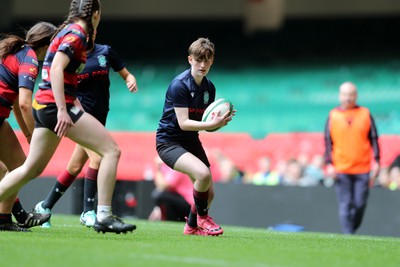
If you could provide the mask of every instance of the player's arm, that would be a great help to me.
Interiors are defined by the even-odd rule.
[[[67,111],[66,103],[65,99],[64,90],[64,69],[66,68],[70,61],[69,57],[65,53],[61,52],[56,52],[55,56],[51,65],[50,74],[51,79],[52,89],[57,107],[58,111],[57,116],[57,122],[56,126],[54,130],[59,137],[65,136],[69,128],[74,125]]]
[[[119,73],[122,78],[126,83],[127,87],[128,88],[130,92],[136,93],[138,91],[137,82],[135,76],[128,71],[126,67],[123,68],[123,69],[119,71]]]
[[[224,114],[221,116],[215,116],[214,120],[213,120],[209,122],[203,122],[189,119],[189,112],[188,108],[175,107],[174,109],[176,114],[177,119],[180,127],[183,131],[195,131],[208,130],[212,130],[216,128],[225,126],[232,118],[229,113],[231,113],[228,111]]]
[[[34,120],[32,114],[32,91],[28,89],[21,87],[19,91],[19,96],[14,103],[13,108],[13,112],[16,120],[22,132],[27,139],[28,143],[30,143],[31,137],[34,127]]]
[[[335,178],[336,174],[334,166],[332,160],[332,148],[333,144],[330,132],[330,119],[328,118],[326,122],[324,134],[325,149],[324,158],[326,166],[326,174],[328,177],[332,177]]]
[[[375,162],[372,166],[371,172],[371,176],[370,176],[372,181],[376,179],[376,178],[379,174],[380,170],[380,149],[378,139],[379,139],[377,130],[376,125],[372,116],[370,114],[371,125],[369,135],[369,139],[371,143],[371,145],[373,149]]]

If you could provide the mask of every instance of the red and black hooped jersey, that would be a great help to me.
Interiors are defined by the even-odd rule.
[[[50,70],[54,57],[57,52],[61,52],[65,54],[69,57],[70,61],[66,68],[64,70],[64,90],[66,103],[73,103],[76,97],[76,93],[78,85],[78,81],[77,74],[84,68],[86,61],[86,44],[87,42],[85,30],[79,25],[74,23],[67,25],[64,29],[60,31],[51,43],[47,51],[47,53],[43,63],[42,76],[42,81],[39,85],[39,89],[34,98],[40,103],[55,103],[54,94],[53,96],[51,81]]]
[[[33,91],[38,72],[39,64],[35,53],[28,45],[24,45],[23,48],[16,53],[8,56],[0,63],[0,117],[8,118],[14,103],[19,93],[19,88],[23,87]]]

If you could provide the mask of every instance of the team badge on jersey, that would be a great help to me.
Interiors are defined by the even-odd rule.
[[[29,67],[29,73],[33,75],[37,75],[37,68],[35,68],[31,67],[30,69]]]
[[[65,39],[66,42],[70,42],[71,43],[75,41],[76,39],[76,37],[72,36],[67,36]]]
[[[85,64],[83,63],[81,63],[79,67],[76,69],[76,73],[78,73],[82,72],[83,68],[84,70]]]
[[[208,91],[205,91],[203,97],[204,104],[208,104],[209,102],[209,95]]]
[[[103,55],[99,55],[98,58],[98,60],[100,67],[106,67],[107,61],[105,56]]]

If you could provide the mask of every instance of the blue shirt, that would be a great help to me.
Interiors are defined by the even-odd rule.
[[[81,103],[85,111],[91,114],[107,114],[109,110],[109,102],[110,94],[109,90],[110,86],[109,71],[111,67],[116,72],[122,71],[121,70],[126,67],[124,63],[114,50],[108,45],[95,44],[93,50],[87,53],[87,58],[85,67],[78,76],[78,85],[77,96]]]
[[[193,120],[200,121],[205,110],[215,99],[216,90],[214,85],[208,78],[204,77],[200,86],[197,85],[192,75],[190,68],[174,78],[174,79],[169,86],[166,93],[162,117],[159,122],[159,126],[156,135],[156,141],[163,143],[190,143],[198,140],[198,131],[183,131],[179,125],[174,108],[188,108],[189,115],[189,119]]]

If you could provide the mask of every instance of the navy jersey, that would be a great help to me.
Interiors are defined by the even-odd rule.
[[[15,54],[7,56],[0,64],[0,117],[7,118],[9,117],[12,107],[19,93],[19,88],[23,87],[33,91],[38,72],[39,64],[35,53],[28,45],[24,45],[24,47]]]
[[[85,67],[82,72],[78,76],[78,87],[77,96],[81,103],[85,111],[91,114],[106,114],[109,110],[109,99],[110,95],[109,88],[110,86],[109,71],[111,67],[116,72],[120,71],[125,67],[124,63],[116,53],[110,46],[106,45],[95,44],[93,50],[87,53],[87,59]]]
[[[67,55],[70,61],[64,70],[64,87],[66,103],[73,103],[76,97],[76,93],[78,84],[77,75],[84,67],[86,60],[86,31],[78,24],[72,23],[74,24],[69,24],[58,33],[51,43],[48,49],[43,63],[42,76],[43,81],[39,85],[39,89],[34,98],[40,103],[55,103],[54,96],[51,87],[50,69],[56,52],[61,52]]]
[[[159,122],[159,126],[157,130],[156,138],[157,142],[168,143],[189,143],[198,139],[198,131],[184,131],[180,128],[174,109],[175,107],[180,108],[188,108],[189,115],[189,119],[193,120],[200,121],[205,110],[215,99],[215,87],[211,81],[204,76],[201,86],[198,86],[191,74],[191,70],[189,69],[180,74],[172,81],[167,90],[165,100],[162,117]]]

